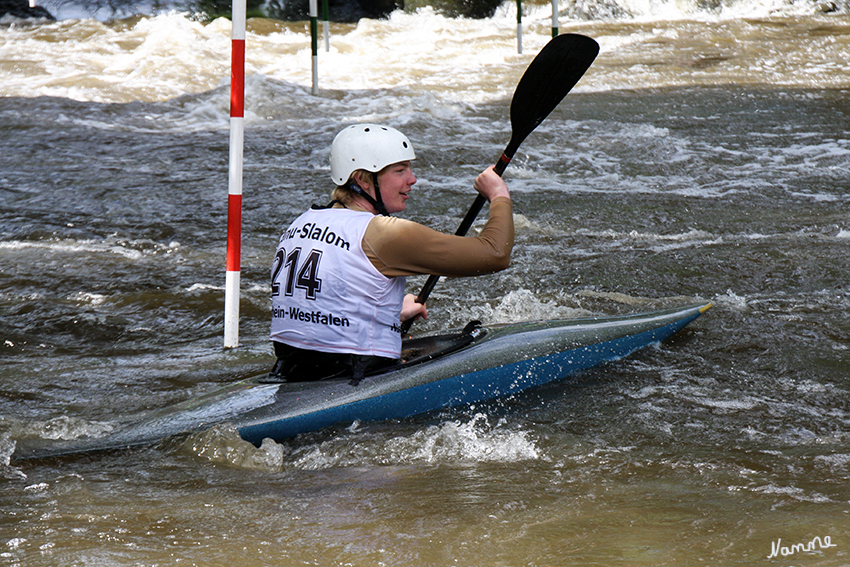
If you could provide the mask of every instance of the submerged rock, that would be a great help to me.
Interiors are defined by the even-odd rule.
[[[502,0],[404,0],[404,9],[410,11],[424,7],[432,7],[437,11],[449,17],[460,17],[475,18],[479,19],[492,17],[498,7],[502,4]]]
[[[401,9],[411,11],[428,6],[449,17],[487,18],[492,16],[503,0],[328,0],[328,20],[336,22],[355,22],[362,18],[380,19],[388,17],[393,11]],[[309,20],[309,0],[248,0],[247,8],[249,16],[254,15],[275,19],[293,21]],[[229,16],[231,11],[231,0],[196,0],[198,10],[211,17],[222,16]],[[322,0],[318,0],[319,19],[322,19]]]
[[[7,16],[23,19],[37,19],[56,20],[46,9],[38,6],[30,7],[28,0],[0,0],[0,18]]]

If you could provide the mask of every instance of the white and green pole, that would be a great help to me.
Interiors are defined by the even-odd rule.
[[[324,38],[325,51],[329,52],[330,48],[329,17],[328,0],[323,0],[322,5],[323,26]]]
[[[239,296],[241,261],[241,234],[244,136],[244,75],[245,53],[246,0],[232,0],[232,43],[230,129],[227,238],[224,331],[224,348],[238,347],[239,339]]]
[[[522,9],[521,0],[516,0],[517,8],[517,49],[519,54],[522,54]]]
[[[559,36],[559,19],[558,4],[558,0],[552,0],[552,38]]]
[[[317,0],[310,0],[309,6],[310,18],[311,41],[312,59],[312,94],[317,96],[318,92],[318,15]]]

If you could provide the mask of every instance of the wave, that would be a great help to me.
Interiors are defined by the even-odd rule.
[[[845,0],[559,0],[559,18],[577,20],[606,20],[619,19],[729,17],[767,17],[781,15],[808,15],[822,13],[850,13],[850,1]],[[102,21],[141,15],[150,16],[174,11],[203,17],[203,5],[215,3],[193,0],[173,0],[169,1],[147,0],[38,0],[38,4],[59,19],[97,19]],[[438,11],[450,17],[464,14],[480,17],[491,13],[491,2],[482,8],[479,3],[445,0],[429,2]],[[551,3],[547,0],[535,0],[523,2],[523,16],[532,19],[547,17],[551,12]],[[259,10],[271,17],[279,16],[292,19],[291,10],[281,10],[278,2],[266,0]],[[359,13],[343,3],[338,3],[339,8],[331,7],[331,19],[351,21]],[[506,0],[497,8],[496,13],[516,13],[516,1]],[[373,10],[361,15],[373,17],[378,13]],[[475,9],[469,9],[469,4],[476,4]],[[220,4],[230,6],[230,2]]]
[[[581,20],[640,19],[673,19],[714,17],[731,18],[748,17],[795,16],[822,13],[848,13],[848,4],[847,0],[606,0],[570,0],[565,8],[559,3],[560,16]]]
[[[517,55],[516,22],[507,5],[489,20],[450,19],[430,11],[413,14],[398,12],[386,20],[332,26],[330,44],[319,53],[319,98],[311,95],[311,61],[309,36],[303,23],[249,22],[246,59],[246,120],[276,120],[305,115],[303,108],[320,100],[326,112],[378,122],[391,115],[403,120],[423,112],[439,117],[462,114],[472,107],[508,99],[530,57],[551,38],[546,8],[535,5],[522,36],[526,55]],[[7,27],[0,53],[0,97],[60,97],[82,102],[113,103],[149,102],[168,105],[162,107],[179,127],[226,129],[229,116],[230,22],[222,17],[205,25],[183,14],[174,13],[107,24],[94,20],[66,20],[35,26]],[[761,23],[742,19],[707,23],[691,21],[572,24],[569,29],[595,37],[603,48],[599,58],[573,92],[602,92],[625,89],[729,85],[837,89],[848,87],[846,17],[828,18],[823,16]],[[144,130],[163,127],[155,117],[126,127]]]

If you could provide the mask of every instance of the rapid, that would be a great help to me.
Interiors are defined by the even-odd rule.
[[[331,24],[330,46],[319,45],[319,95],[312,95],[309,24],[248,20],[240,347],[222,348],[229,135],[230,21],[201,22],[175,4],[130,3],[121,14],[86,11],[86,2],[38,2],[59,18],[54,23],[0,19],[0,476],[0,563],[17,566],[293,565],[410,566],[608,566],[787,565],[838,567],[850,563],[850,11],[846,2],[583,0],[561,6],[560,31],[585,34],[600,42],[600,55],[573,91],[526,140],[505,173],[514,200],[517,234],[511,269],[491,276],[441,280],[429,299],[430,320],[416,323],[414,334],[463,327],[471,318],[490,323],[637,312],[706,299],[715,307],[672,340],[624,359],[508,400],[390,423],[352,423],[255,448],[226,426],[141,449],[29,462],[9,461],[17,439],[100,436],[126,420],[270,369],[268,275],[279,234],[305,207],[330,200],[328,146],[344,125],[372,120],[400,128],[415,144],[417,182],[403,216],[452,233],[473,201],[473,176],[497,159],[510,138],[509,104],[515,85],[533,57],[551,36],[548,1],[523,6],[523,54],[517,53],[516,2],[506,1],[490,19],[447,18],[430,9],[351,24]],[[413,294],[425,278],[409,278]]]

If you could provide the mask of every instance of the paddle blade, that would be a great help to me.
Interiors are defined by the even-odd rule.
[[[512,157],[518,147],[533,130],[547,117],[587,71],[599,52],[599,45],[594,39],[578,34],[562,34],[549,41],[531,63],[520,80],[515,91],[510,108],[512,132],[512,138],[505,153],[508,158]]]

